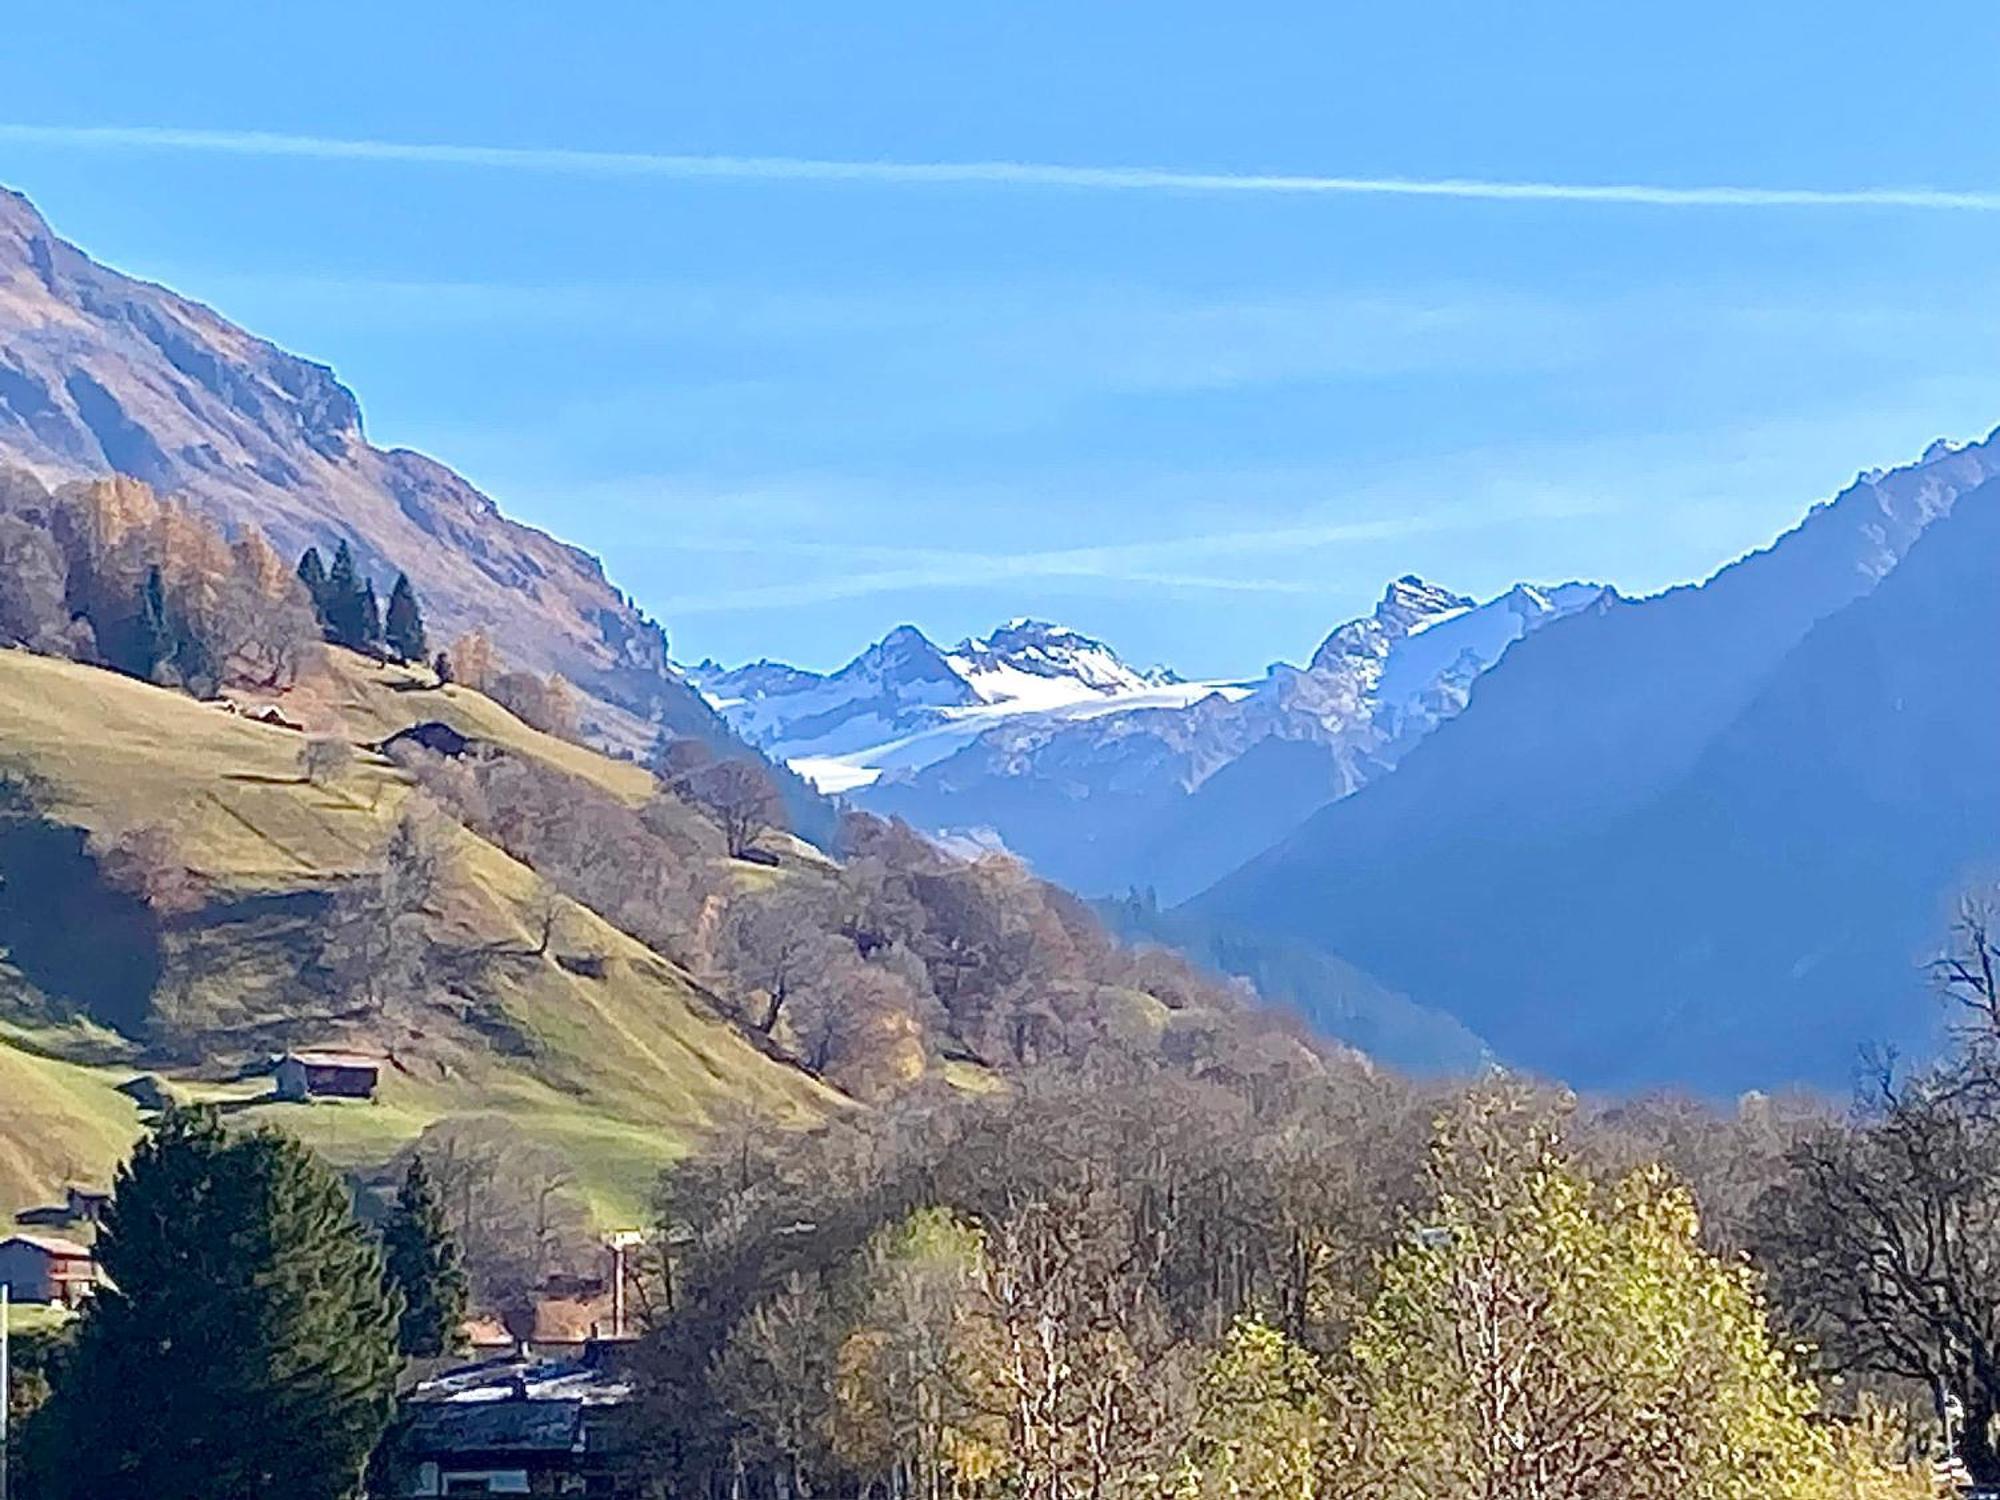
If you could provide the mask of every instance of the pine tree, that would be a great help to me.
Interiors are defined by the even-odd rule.
[[[366,614],[368,596],[361,581],[349,544],[343,540],[338,546],[326,579],[323,614],[327,639],[335,644],[358,650],[367,650],[370,636]]]
[[[398,1340],[403,1354],[415,1358],[437,1357],[457,1347],[468,1301],[468,1284],[459,1244],[448,1228],[443,1203],[420,1154],[412,1158],[384,1236],[388,1280],[404,1299]]]
[[[138,612],[134,627],[130,668],[133,675],[152,680],[174,653],[175,641],[168,614],[161,569],[156,565],[149,568],[141,591]]]
[[[355,1220],[341,1178],[298,1141],[274,1131],[230,1135],[211,1110],[169,1110],[122,1169],[97,1245],[109,1282],[92,1301],[53,1395],[27,1434],[36,1494],[54,1500],[144,1495],[149,1500],[217,1500],[282,1495],[291,1500],[345,1500],[359,1492],[365,1466],[394,1413],[399,1302],[385,1284],[381,1252]]]
[[[427,636],[420,608],[413,588],[406,574],[399,573],[389,599],[384,625],[384,638],[389,651],[400,660],[409,663],[422,663],[428,654]]]
[[[328,577],[326,569],[317,547],[309,546],[301,557],[296,572],[307,593],[322,627],[327,624],[326,611]]]

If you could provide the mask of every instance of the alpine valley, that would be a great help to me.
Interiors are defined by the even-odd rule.
[[[1696,584],[1637,600],[1596,585],[1520,586],[1481,604],[1410,576],[1392,582],[1373,614],[1335,629],[1303,668],[1279,663],[1255,680],[1197,683],[1129,668],[1100,642],[1026,621],[945,652],[905,626],[828,678],[770,665],[695,675],[738,731],[828,789],[956,841],[1011,850],[1064,883],[1099,897],[1128,930],[1174,943],[1404,1066],[1457,1066],[1489,1054],[1584,1084],[1742,1089],[1797,1079],[1845,1089],[1868,1044],[1927,1051],[1942,1017],[1923,976],[1964,900],[2000,870],[1987,771],[2000,753],[1991,656],[2000,444],[1935,442],[1913,465],[1867,472],[1774,543]]]
[[[573,683],[581,699],[570,737],[539,733],[468,682],[326,649],[251,705],[113,673],[76,631],[18,630],[0,666],[0,770],[42,796],[35,831],[94,902],[94,849],[179,839],[169,908],[123,912],[156,949],[145,992],[85,1015],[36,978],[53,887],[17,879],[0,905],[0,1063],[74,1126],[55,1151],[99,1159],[131,1131],[103,1054],[209,1068],[361,1011],[297,1010],[316,985],[315,915],[363,872],[417,775],[379,753],[398,734],[488,749],[483,772],[430,768],[427,790],[459,798],[457,873],[418,924],[465,966],[389,1034],[333,1039],[403,1048],[402,1109],[372,1116],[356,1157],[392,1150],[449,1110],[510,1110],[556,1137],[614,1144],[590,1183],[614,1201],[650,1173],[663,1140],[700,1129],[741,1100],[816,1119],[894,1078],[981,1086],[1072,1032],[1175,1056],[1238,1045],[1243,988],[1110,943],[1098,924],[1235,976],[1340,1041],[1407,1068],[1465,1070],[1499,1059],[1589,1086],[1843,1087],[1864,1044],[1931,1045],[1940,1012],[1923,978],[1961,900],[2000,870],[2000,710],[1993,665],[2000,618],[2000,446],[1937,444],[1907,467],[1869,472],[1770,546],[1659,596],[1632,599],[1593,581],[1526,582],[1482,600],[1406,575],[1297,663],[1194,682],[1064,626],[1023,618],[949,646],[901,624],[837,669],[673,662],[664,633],[588,554],[518,523],[438,460],[369,443],[357,399],[323,366],[282,351],[191,301],[92,261],[14,194],[0,195],[0,458],[7,583],[59,556],[49,513],[115,478],[88,513],[187,531],[142,485],[238,545],[253,531],[285,557],[340,546],[381,587],[405,570],[439,640],[481,631],[510,666]],[[832,995],[812,1034],[784,979],[743,977],[770,935],[744,913],[795,897],[877,1008],[842,1031]],[[758,842],[672,806],[674,740],[768,763],[784,790],[791,835]],[[343,782],[293,776],[302,727],[364,757]],[[599,863],[627,845],[644,853],[659,903]],[[60,1175],[53,1157],[22,1173],[22,1193]],[[852,914],[858,901],[900,934],[892,943]],[[43,579],[53,609],[85,586]]]

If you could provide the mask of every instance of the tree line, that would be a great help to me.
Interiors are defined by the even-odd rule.
[[[278,691],[291,684],[307,646],[322,639],[379,657],[421,664],[429,648],[421,606],[407,576],[398,574],[384,611],[345,541],[338,546],[331,569],[309,548],[296,568],[287,568],[258,528],[242,526],[232,538],[189,507],[122,476],[65,486],[52,493],[24,470],[0,470],[0,641],[107,667],[207,698],[227,685]]]
[[[1196,1068],[1317,1068],[1317,1051],[1300,1025],[1163,950],[1133,948],[1115,940],[1088,906],[1001,856],[968,861],[946,853],[901,823],[850,813],[840,825],[841,861],[794,859],[762,879],[747,877],[741,861],[783,824],[783,807],[767,775],[745,759],[720,759],[684,739],[655,749],[656,795],[640,807],[547,762],[499,752],[451,758],[414,745],[396,747],[398,759],[446,814],[532,867],[562,896],[585,906],[701,979],[735,1021],[815,1074],[860,1098],[880,1099],[962,1064],[1001,1075],[1097,1054],[1174,1057]]]
[[[1355,1064],[1272,1089],[1100,1062],[1087,1070],[1035,1070],[996,1095],[933,1090],[801,1135],[738,1118],[664,1178],[642,1297],[653,1321],[636,1370],[648,1494],[779,1497],[1305,1500],[1599,1500],[1912,1500],[1933,1494],[1926,1441],[1892,1395],[1817,1385],[1789,1336],[1798,1307],[1765,1291],[1766,1270],[1724,1250],[1701,1220],[1701,1187],[1647,1154],[1690,1124],[1684,1107],[1652,1101],[1601,1110],[1503,1078],[1451,1089],[1421,1087]],[[411,1155],[380,1232],[362,1225],[346,1184],[308,1149],[278,1131],[228,1132],[211,1110],[168,1110],[119,1174],[98,1247],[109,1281],[66,1337],[30,1349],[16,1492],[31,1500],[359,1495],[390,1432],[408,1362],[451,1352],[468,1303],[452,1207],[457,1146],[435,1137]],[[1703,1132],[1743,1138],[1710,1162],[1764,1182],[1758,1201],[1811,1191],[1827,1131],[1868,1132],[1878,1125],[1794,1119],[1774,1157],[1768,1115],[1707,1116]]]
[[[805,1138],[743,1127],[669,1174],[661,1189],[647,1406],[662,1483],[671,1493],[765,1497],[1192,1496],[1376,1500],[1739,1497],[1743,1500],[1909,1500],[1932,1494],[1923,1430],[1889,1402],[1813,1383],[1757,1271],[1715,1244],[1700,1219],[1698,1189],[1657,1160],[1627,1161],[1678,1109],[1642,1123],[1502,1079],[1456,1090],[1424,1089],[1356,1066],[1272,1087],[1129,1069],[1029,1076],[1001,1096],[912,1098]]]
[[[998,1096],[923,1087],[805,1138],[740,1124],[663,1180],[657,1234],[653,1415],[675,1493],[799,1496],[1211,1494],[1316,1497],[1930,1496],[1930,1464],[1951,1461],[1974,1484],[2000,1484],[2000,949],[1989,914],[1970,908],[1935,971],[1960,1020],[1943,1057],[1915,1069],[1884,1057],[1848,1109],[1814,1098],[1746,1096],[1732,1112],[1670,1096],[1592,1103],[1502,1077],[1468,1087],[1421,1086],[1349,1059],[1262,1075],[1103,1054],[1022,1073]]]

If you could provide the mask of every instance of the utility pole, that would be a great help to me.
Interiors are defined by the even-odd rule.
[[[605,1243],[610,1258],[612,1307],[612,1338],[623,1340],[628,1334],[627,1278],[629,1273],[628,1256],[630,1251],[644,1243],[644,1233],[634,1230],[619,1230],[608,1234]]]

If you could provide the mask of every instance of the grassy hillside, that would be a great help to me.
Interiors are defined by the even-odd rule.
[[[76,1065],[28,1051],[17,1037],[0,1037],[0,1167],[0,1213],[10,1217],[17,1209],[57,1198],[64,1183],[105,1182],[110,1167],[123,1155],[140,1128],[137,1105],[117,1092],[115,1086],[132,1072]]]
[[[277,1121],[351,1167],[381,1163],[435,1119],[498,1112],[568,1156],[601,1219],[627,1223],[639,1216],[654,1173],[725,1109],[750,1108],[793,1123],[821,1118],[841,1097],[755,1047],[718,1015],[689,976],[582,908],[568,905],[552,952],[537,953],[539,913],[550,897],[537,875],[496,848],[453,826],[445,885],[427,917],[432,943],[453,958],[455,979],[435,1003],[367,1021],[334,1020],[299,982],[329,890],[373,860],[411,795],[405,776],[366,751],[329,786],[307,785],[298,767],[305,736],[97,669],[17,652],[0,652],[0,771],[29,777],[49,817],[105,839],[142,825],[167,828],[178,856],[205,883],[202,905],[128,941],[158,945],[149,1011],[97,1017],[134,1037],[144,1064],[191,1097],[222,1099],[239,1119]],[[138,1127],[136,1110],[112,1090],[139,1067],[64,1061],[25,1050],[19,1032],[0,1035],[0,1213],[47,1195],[69,1177],[102,1179]],[[408,724],[436,718],[516,754],[538,757],[636,802],[651,790],[645,771],[535,732],[480,695],[330,652],[280,704],[287,716],[312,730],[370,744]],[[224,1081],[273,1046],[337,1042],[391,1058],[378,1104],[298,1106],[250,1101],[259,1084]],[[63,971],[0,968],[0,1004],[44,1021],[77,1008],[77,996],[58,993]],[[72,913],[75,930],[116,934],[83,908]]]

